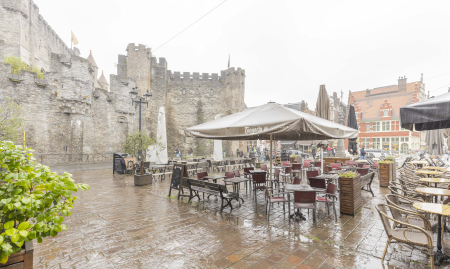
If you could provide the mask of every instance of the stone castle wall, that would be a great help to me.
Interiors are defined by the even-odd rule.
[[[43,18],[39,13],[39,9],[32,0],[0,0],[0,39],[4,41],[5,45],[4,50],[5,55],[20,57],[29,65],[35,65],[47,71],[50,71],[51,59],[51,53],[64,54],[67,58],[70,54],[70,50],[67,46],[51,27]]]
[[[166,120],[169,156],[174,156],[177,146],[185,156],[189,149],[193,149],[195,155],[213,155],[213,140],[189,138],[184,136],[185,128],[212,120],[219,114],[223,116],[241,111],[245,108],[244,98],[245,92],[245,72],[242,68],[225,70],[218,74],[179,72],[171,72],[165,59],[152,57],[151,49],[142,45],[128,44],[127,55],[118,55],[117,75],[110,75],[110,91],[98,88],[95,74],[96,68],[87,59],[80,57],[76,49],[70,50],[39,14],[39,8],[30,0],[0,0],[0,72],[0,105],[8,96],[25,108],[25,128],[27,145],[35,149],[39,161],[45,164],[87,163],[110,160],[113,152],[121,152],[127,135],[139,129],[139,107],[131,102],[129,92],[135,87],[141,96],[148,90],[153,94],[150,103],[142,106],[142,130],[156,137],[158,111],[161,106],[166,107]],[[19,56],[28,63],[45,69],[45,83],[38,81],[34,73],[22,71],[20,75],[20,81],[11,80],[10,65],[4,64],[3,59],[6,55]],[[228,156],[235,155],[236,148],[245,149],[245,143],[236,141],[223,141],[224,149]]]

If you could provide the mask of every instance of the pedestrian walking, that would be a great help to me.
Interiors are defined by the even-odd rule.
[[[312,144],[311,145],[311,149],[313,157],[313,159],[316,159],[316,155],[317,149],[316,145]]]
[[[366,152],[363,145],[360,151],[360,158],[361,160],[365,160],[366,159],[365,154],[366,156]]]
[[[336,151],[336,150],[333,146],[332,148],[332,156],[335,157]]]

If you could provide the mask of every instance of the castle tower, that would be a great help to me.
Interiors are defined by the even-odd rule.
[[[94,59],[92,54],[92,50],[91,49],[90,54],[87,58],[87,59],[91,64],[93,66],[94,72],[94,88],[101,88],[101,87],[98,82],[98,67]]]
[[[146,47],[145,45],[140,44],[136,47],[134,43],[130,43],[127,47],[127,76],[135,80],[138,88],[137,91],[139,94],[141,96],[147,92],[148,89],[151,92],[150,86],[151,74],[151,49]]]
[[[105,91],[109,91],[109,84],[106,79],[102,70],[102,74],[99,79],[98,82],[100,84],[100,88],[104,89]]]

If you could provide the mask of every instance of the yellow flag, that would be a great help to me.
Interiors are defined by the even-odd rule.
[[[73,32],[71,30],[71,40],[74,45],[77,45],[78,43],[78,41]]]

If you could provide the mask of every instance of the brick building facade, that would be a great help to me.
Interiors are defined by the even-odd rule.
[[[422,76],[420,81],[408,83],[406,77],[399,77],[397,85],[386,86],[363,91],[349,92],[349,104],[355,107],[356,116],[359,128],[359,148],[365,145],[365,148],[382,149],[398,151],[405,153],[411,150],[415,150],[420,149],[420,133],[407,130],[400,127],[400,107],[421,101],[425,99],[425,87]],[[346,149],[348,146],[348,141],[346,141]]]

